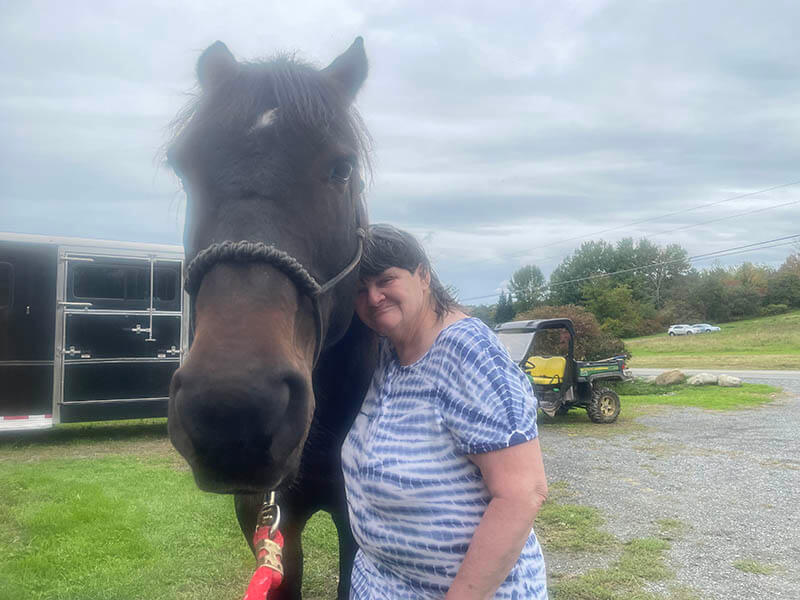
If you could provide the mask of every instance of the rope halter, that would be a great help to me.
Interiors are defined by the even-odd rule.
[[[277,247],[260,242],[242,240],[235,242],[229,240],[212,244],[198,253],[186,268],[186,274],[184,288],[192,297],[198,293],[204,276],[216,265],[223,262],[244,264],[249,263],[265,263],[277,269],[287,276],[301,294],[309,297],[312,302],[317,329],[317,337],[314,358],[315,365],[322,350],[324,330],[319,298],[331,289],[354,270],[361,260],[366,233],[363,228],[357,227],[356,234],[358,246],[354,258],[339,273],[323,284],[319,283],[297,259]]]

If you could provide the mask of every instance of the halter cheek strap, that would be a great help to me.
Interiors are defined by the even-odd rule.
[[[285,251],[264,243],[244,240],[235,242],[229,240],[213,244],[199,252],[186,268],[185,289],[191,296],[195,296],[199,290],[203,278],[216,264],[224,262],[249,263],[259,262],[268,264],[285,274],[296,287],[301,294],[311,298],[317,329],[317,336],[314,360],[315,365],[322,350],[324,335],[324,325],[319,301],[320,297],[331,289],[354,270],[361,260],[366,232],[359,226],[356,231],[357,249],[354,258],[336,275],[324,284],[320,284],[299,261]]]

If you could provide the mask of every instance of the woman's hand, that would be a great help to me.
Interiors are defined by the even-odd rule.
[[[547,485],[538,438],[518,445],[482,454],[468,455],[469,459],[479,468],[492,498],[471,540],[467,554],[446,596],[446,600],[482,600],[492,598],[496,590],[505,579],[518,559],[531,530],[535,517],[547,495]]]

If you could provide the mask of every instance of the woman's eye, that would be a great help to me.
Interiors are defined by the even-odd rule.
[[[351,162],[346,161],[342,161],[335,164],[331,170],[330,175],[330,180],[339,183],[347,183],[351,178],[354,168]]]

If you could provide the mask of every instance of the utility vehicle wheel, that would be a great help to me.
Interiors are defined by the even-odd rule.
[[[669,332],[669,336],[674,336],[677,335],[673,332]]]
[[[615,421],[619,414],[621,406],[619,396],[613,391],[607,388],[599,388],[592,391],[592,396],[587,407],[587,412],[590,419],[596,423],[611,423]]]

